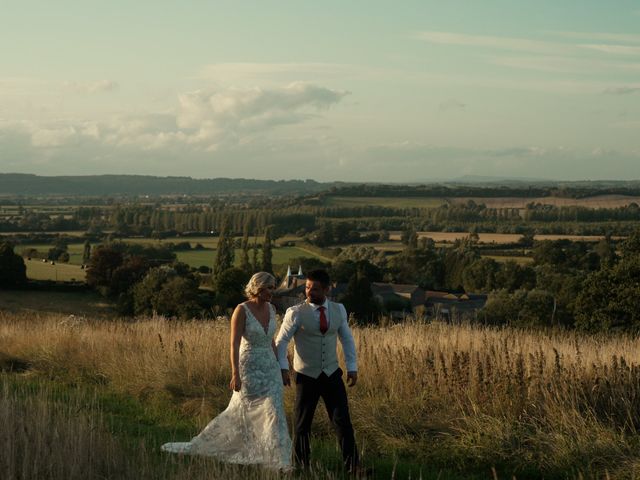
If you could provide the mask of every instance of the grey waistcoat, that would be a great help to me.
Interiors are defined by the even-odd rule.
[[[313,378],[317,378],[323,372],[327,375],[334,373],[339,367],[336,351],[337,343],[337,331],[342,321],[341,312],[336,303],[328,301],[328,311],[329,327],[324,336],[320,331],[319,322],[315,315],[314,307],[306,303],[301,306],[298,312],[300,325],[294,336],[294,357],[293,366],[296,371]]]

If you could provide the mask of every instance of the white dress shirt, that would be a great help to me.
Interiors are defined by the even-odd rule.
[[[338,318],[331,318],[329,306],[326,298],[322,305],[308,304],[313,307],[313,311],[319,327],[320,323],[320,314],[319,307],[324,305],[328,326],[332,326],[332,322],[338,322],[337,329],[337,335],[342,345],[346,367],[348,372],[357,371],[357,358],[354,338],[348,324],[348,317],[344,305],[337,303],[338,308],[341,313]],[[282,325],[277,336],[276,343],[277,355],[282,370],[289,370],[289,365],[287,354],[288,344],[300,328],[298,310],[295,306],[288,309],[284,317]]]

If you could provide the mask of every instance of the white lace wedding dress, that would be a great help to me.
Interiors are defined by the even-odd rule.
[[[234,392],[227,408],[210,422],[203,431],[189,442],[169,443],[162,445],[161,449],[166,452],[211,456],[226,462],[241,464],[261,464],[275,468],[286,469],[290,467],[291,441],[288,431],[283,402],[283,386],[280,368],[272,347],[272,338],[276,328],[275,311],[271,305],[267,332],[244,303],[246,316],[245,329],[241,342],[239,354],[239,371],[242,384],[240,392]]]

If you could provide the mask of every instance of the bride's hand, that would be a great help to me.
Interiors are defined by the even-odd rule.
[[[240,391],[242,382],[241,382],[239,375],[233,375],[229,385],[229,388],[234,391]]]

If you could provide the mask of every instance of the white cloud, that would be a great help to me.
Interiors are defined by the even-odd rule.
[[[586,39],[610,42],[636,43],[640,43],[640,35],[636,34],[624,34],[600,32],[590,32],[554,31],[549,33],[566,38],[579,39]]]
[[[640,86],[622,86],[620,87],[612,87],[605,89],[603,93],[607,94],[620,95],[626,95],[640,92]]]
[[[609,54],[620,55],[640,55],[640,46],[621,45],[607,44],[581,44],[580,47],[586,49],[592,50]]]
[[[322,62],[275,63],[243,62],[245,63],[218,63],[204,66],[193,79],[200,81],[206,81],[210,84],[221,86],[252,87],[256,85],[275,87],[297,81],[303,81],[309,83],[324,83],[344,85],[346,81],[368,81],[393,78],[398,79],[405,79],[409,74],[406,70],[394,68],[389,66],[379,67],[363,64],[346,64]]]
[[[575,50],[571,45],[542,41],[511,37],[503,37],[479,35],[472,35],[449,32],[442,32],[427,31],[416,34],[416,38],[433,44],[465,46],[534,53],[557,54],[564,52],[570,52]]]
[[[219,82],[229,82],[245,80],[259,80],[263,83],[266,79],[283,77],[290,78],[303,78],[307,76],[316,78],[318,75],[333,74],[350,71],[353,67],[342,64],[315,62],[287,63],[268,63],[246,62],[236,62],[234,63],[222,63],[206,65],[196,78],[202,78]]]
[[[576,44],[536,40],[514,37],[505,37],[478,35],[473,35],[451,32],[442,32],[426,31],[415,34],[416,38],[432,44],[451,45],[512,51],[527,53],[545,54],[559,56],[577,53],[581,50],[590,50],[608,54],[625,55],[640,55],[640,46],[636,45],[613,44],[607,43],[596,43]],[[627,35],[621,34],[602,34],[594,33],[590,38],[596,40],[606,40],[624,41],[631,43],[640,43],[640,35],[631,34]],[[583,38],[580,34],[573,32],[560,32],[559,35],[569,38]]]
[[[58,147],[69,144],[76,141],[78,137],[78,131],[72,126],[61,128],[42,128],[36,129],[32,132],[31,137],[32,145],[36,147]]]
[[[640,63],[633,63],[626,61],[604,61],[591,58],[581,58],[566,56],[530,55],[528,56],[495,56],[490,59],[491,63],[498,65],[521,69],[532,70],[555,73],[596,73],[614,70],[632,72],[640,72]]]
[[[148,151],[186,152],[193,151],[211,152],[251,142],[252,138],[272,131],[282,125],[296,125],[318,117],[322,111],[341,101],[348,93],[310,84],[298,82],[277,88],[269,88],[201,90],[179,95],[177,107],[172,112],[115,116],[105,121],[86,121],[58,120],[47,122],[7,122],[0,126],[0,131],[18,131],[29,136],[31,147],[37,150],[71,148],[95,150],[103,147],[133,149]]]
[[[76,93],[89,94],[109,92],[115,91],[118,87],[118,83],[112,80],[97,80],[99,81],[85,82],[67,81],[63,83],[63,87],[68,90],[72,91]]]
[[[192,139],[206,141],[214,140],[221,135],[240,135],[252,132],[266,130],[279,125],[301,123],[315,115],[319,111],[324,110],[337,103],[350,92],[338,91],[306,83],[296,82],[285,87],[268,89],[262,88],[241,89],[237,88],[210,91],[200,90],[179,95],[180,104],[176,119],[178,127],[192,132]]]
[[[458,100],[454,98],[450,98],[442,102],[438,106],[438,111],[444,112],[452,110],[464,110],[467,105]]]
[[[611,124],[610,127],[615,128],[622,129],[626,129],[638,131],[640,128],[640,120],[634,120],[630,121],[622,121]],[[638,156],[640,156],[640,152],[638,152]]]

